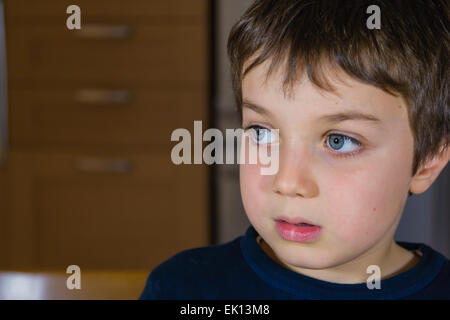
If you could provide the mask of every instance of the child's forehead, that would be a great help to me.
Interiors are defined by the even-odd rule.
[[[308,113],[316,118],[327,119],[326,115],[334,115],[336,119],[354,118],[367,119],[367,123],[371,122],[375,124],[405,117],[406,103],[400,96],[394,96],[372,85],[363,83],[338,70],[328,74],[328,80],[334,91],[322,89],[313,84],[305,74],[294,85],[288,95],[282,90],[283,76],[279,71],[266,78],[266,70],[264,65],[258,65],[245,76],[242,82],[242,109],[265,111],[266,115],[286,114],[293,117],[298,116],[300,111],[303,115]],[[330,116],[329,120],[334,118]]]
[[[352,97],[364,99],[369,96],[373,99],[387,96],[386,99],[395,98],[394,96],[388,94],[375,86],[363,83],[351,77],[345,73],[338,71],[331,73],[324,74],[325,80],[331,89],[320,88],[311,81],[305,72],[298,77],[291,87],[283,87],[284,83],[284,78],[282,73],[278,71],[267,77],[267,73],[263,66],[258,66],[253,69],[243,78],[242,87],[243,98],[250,97],[258,99],[270,96],[274,96],[289,101],[294,101],[312,93],[325,99],[337,102],[344,100],[352,96]]]
[[[322,95],[329,97],[335,96],[340,97],[340,91],[335,89],[337,85],[351,85],[357,82],[356,80],[343,71],[340,67],[331,65],[327,62],[320,66],[321,72],[317,74],[320,76],[319,82],[321,86],[317,86],[309,77],[305,68],[298,68],[294,74],[294,79],[288,86],[287,79],[287,74],[286,63],[280,63],[270,72],[269,68],[272,61],[269,59],[253,67],[242,77],[242,91],[264,91],[269,88],[277,90],[289,99],[295,99],[295,92],[305,87],[313,87]],[[249,59],[244,66],[245,71],[250,64]]]

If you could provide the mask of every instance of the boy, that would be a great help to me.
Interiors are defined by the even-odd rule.
[[[233,88],[243,127],[250,140],[250,149],[262,146],[279,149],[279,169],[274,175],[260,175],[260,163],[240,165],[241,194],[245,210],[251,224],[245,235],[225,244],[185,250],[158,266],[149,277],[140,299],[450,299],[450,260],[425,244],[396,242],[393,238],[408,196],[426,192],[450,159],[449,136],[450,120],[449,97],[449,8],[447,0],[326,1],[322,0],[256,0],[233,28],[228,39],[228,52],[231,63]],[[381,14],[380,29],[367,27],[367,7],[377,5]]]

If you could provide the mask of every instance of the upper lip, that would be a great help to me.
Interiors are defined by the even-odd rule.
[[[281,220],[291,224],[297,224],[304,223],[312,225],[316,225],[316,224],[308,220],[301,217],[294,217],[281,216],[275,220]]]

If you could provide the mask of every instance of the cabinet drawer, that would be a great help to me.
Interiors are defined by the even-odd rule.
[[[41,0],[37,1],[31,0],[4,0],[6,8],[7,15],[15,18],[15,22],[19,18],[28,18],[32,19],[36,17],[48,18],[55,17],[64,22],[68,16],[66,12],[67,7],[73,4],[77,5],[81,8],[82,19],[85,17],[114,17],[121,16],[144,17],[155,15],[173,16],[182,15],[204,15],[208,5],[207,0],[127,0],[79,0],[75,1],[69,0]]]
[[[10,152],[12,167],[12,209],[10,229],[12,236],[11,264],[16,268],[65,268],[73,263],[87,269],[107,269],[152,268],[180,250],[208,244],[208,174],[204,166],[176,166],[171,163],[169,154],[145,154],[93,153],[85,154],[31,153]]]
[[[177,23],[155,24],[119,20],[110,23],[94,22],[85,24],[81,30],[70,31],[63,25],[59,26],[52,24],[9,25],[6,30],[8,72],[11,80],[30,80],[36,82],[60,83],[73,80],[97,82],[105,81],[156,82],[154,83],[168,82],[193,81],[206,83],[208,75],[208,47],[207,30],[204,23],[181,24]]]
[[[59,147],[80,146],[113,148],[130,146],[145,149],[155,146],[168,146],[174,143],[170,140],[172,131],[178,128],[185,128],[192,132],[194,120],[208,120],[207,98],[203,90],[192,88],[173,88],[147,89],[139,87],[129,88],[125,86],[114,88],[110,87],[102,88],[89,87],[74,89],[29,89],[11,88],[9,100],[10,108],[10,138],[12,147],[31,146]]]

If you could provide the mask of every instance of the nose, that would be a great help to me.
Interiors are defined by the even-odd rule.
[[[304,198],[311,198],[317,196],[319,193],[319,189],[313,176],[312,167],[313,161],[314,161],[312,153],[304,147],[303,148],[293,145],[289,146],[285,145],[280,148],[278,173],[276,173],[273,185],[273,191],[278,194],[285,196],[293,197],[298,196]]]

